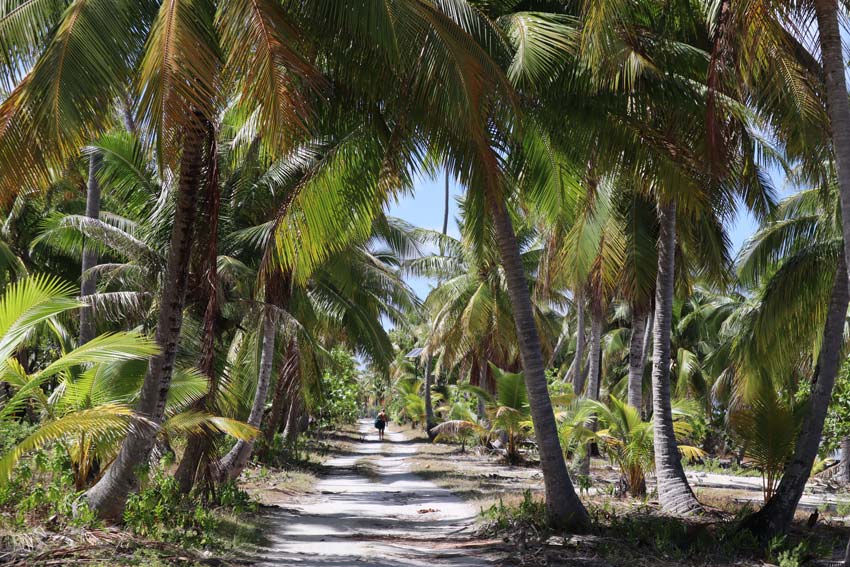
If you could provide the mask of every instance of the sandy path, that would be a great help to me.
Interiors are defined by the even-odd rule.
[[[291,509],[280,509],[272,512],[271,523],[274,531],[267,534],[271,543],[258,566],[287,565],[310,567],[370,566],[375,567],[415,567],[434,566],[477,567],[491,564],[471,539],[471,529],[478,511],[446,490],[409,472],[404,459],[416,452],[415,445],[406,442],[400,434],[388,432],[386,442],[379,443],[372,422],[363,420],[359,425],[364,441],[356,445],[351,456],[337,457],[326,463],[334,471],[316,485],[317,495]],[[375,466],[379,474],[366,476],[354,470],[354,464],[365,460]]]

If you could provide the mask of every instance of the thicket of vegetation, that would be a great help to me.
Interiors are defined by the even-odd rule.
[[[194,545],[204,545],[212,505],[248,506],[234,484],[251,459],[278,460],[309,427],[332,427],[387,403],[392,417],[422,424],[433,437],[494,446],[511,462],[534,458],[543,472],[548,526],[582,533],[592,521],[574,486],[588,475],[591,453],[609,458],[622,476],[622,492],[638,497],[653,492],[665,513],[685,516],[703,513],[682,464],[711,457],[747,462],[763,475],[764,505],[741,524],[764,543],[788,530],[808,478],[836,448],[850,449],[850,367],[845,356],[850,222],[850,121],[837,1],[710,1],[316,0],[16,0],[0,5],[0,77],[6,95],[0,105],[0,361],[0,499],[4,523],[121,521],[141,534],[163,537],[173,528]],[[463,185],[458,237],[414,227],[386,215],[387,204],[412,190],[415,178],[443,173]],[[761,226],[734,258],[727,227],[745,210]],[[435,287],[421,303],[403,279],[410,275],[432,277]],[[800,190],[780,200],[767,172],[781,172]],[[845,458],[840,475],[850,481],[850,460]]]

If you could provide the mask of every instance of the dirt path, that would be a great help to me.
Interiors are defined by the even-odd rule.
[[[270,544],[258,565],[287,565],[310,567],[368,566],[373,567],[413,567],[436,566],[472,567],[490,565],[492,558],[483,556],[484,547],[471,536],[477,510],[448,491],[409,472],[404,459],[416,453],[416,447],[397,433],[388,432],[386,442],[379,443],[372,422],[363,420],[359,425],[363,441],[355,446],[350,456],[337,457],[327,463],[334,471],[315,487],[318,494],[290,509],[281,508],[272,513],[271,522],[274,531],[268,534]]]

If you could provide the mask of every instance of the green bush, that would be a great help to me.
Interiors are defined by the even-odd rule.
[[[215,507],[238,514],[255,510],[255,506],[246,493],[230,482],[219,487],[215,501],[202,501],[192,496],[182,495],[175,479],[158,468],[150,479],[142,489],[128,498],[124,514],[125,526],[138,535],[154,539],[173,542],[183,546],[201,548],[216,548],[222,546],[221,528],[222,520]]]
[[[517,530],[532,531],[542,534],[548,532],[547,518],[545,504],[542,500],[534,498],[531,491],[527,489],[523,495],[523,500],[516,506],[505,505],[502,500],[480,513],[487,524],[485,530],[497,535],[512,533]]]

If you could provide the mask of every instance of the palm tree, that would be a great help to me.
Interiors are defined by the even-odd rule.
[[[774,215],[754,236],[743,251],[739,269],[741,280],[759,288],[758,302],[739,334],[740,350],[735,356],[739,367],[737,379],[743,398],[751,391],[759,392],[762,375],[786,377],[790,368],[800,368],[811,374],[814,385],[808,398],[793,453],[786,462],[781,480],[762,509],[747,519],[746,525],[761,537],[776,535],[788,529],[816,457],[831,392],[840,366],[847,307],[847,287],[843,279],[843,243],[837,195],[833,185],[829,183],[825,188],[805,190],[785,200]],[[785,336],[808,337],[811,342],[783,340]],[[779,329],[793,329],[793,335],[787,335]],[[821,345],[818,351],[812,351],[808,345]],[[775,356],[763,357],[764,352],[771,352]]]
[[[11,191],[23,180],[33,187],[42,186],[51,169],[101,131],[107,119],[99,112],[120,95],[129,77],[138,88],[139,125],[156,140],[159,163],[178,175],[171,245],[161,293],[157,335],[161,355],[153,358],[138,407],[154,422],[161,420],[179,334],[194,217],[193,201],[204,177],[204,143],[219,110],[234,93],[216,92],[222,76],[235,76],[244,115],[257,111],[257,126],[264,142],[280,153],[293,138],[303,137],[316,89],[328,84],[302,54],[304,45],[324,49],[324,62],[345,61],[326,70],[368,101],[362,108],[382,107],[395,110],[400,120],[384,130],[385,152],[374,162],[382,170],[374,189],[391,190],[405,169],[407,119],[418,115],[431,117],[417,133],[485,131],[485,117],[466,110],[506,89],[497,66],[491,61],[477,14],[464,5],[450,19],[424,2],[393,2],[368,15],[378,25],[365,31],[360,25],[362,13],[336,10],[334,3],[291,4],[239,2],[189,4],[173,0],[160,4],[129,2],[108,5],[73,2],[67,11],[11,12],[11,17],[22,24],[4,27],[4,45],[14,46],[2,70],[5,81],[15,87],[1,108],[3,128],[0,141],[5,187]],[[118,517],[133,480],[133,470],[153,444],[150,436],[132,433],[112,468],[88,494],[89,503],[105,516]],[[363,77],[351,72],[352,53],[386,63],[370,66],[381,79]],[[430,84],[463,85],[431,96]],[[31,66],[33,71],[21,78],[21,69]],[[350,109],[349,100],[331,99]],[[410,112],[415,102],[424,112]],[[375,198],[362,199],[375,207]],[[331,37],[320,30],[335,29]]]

